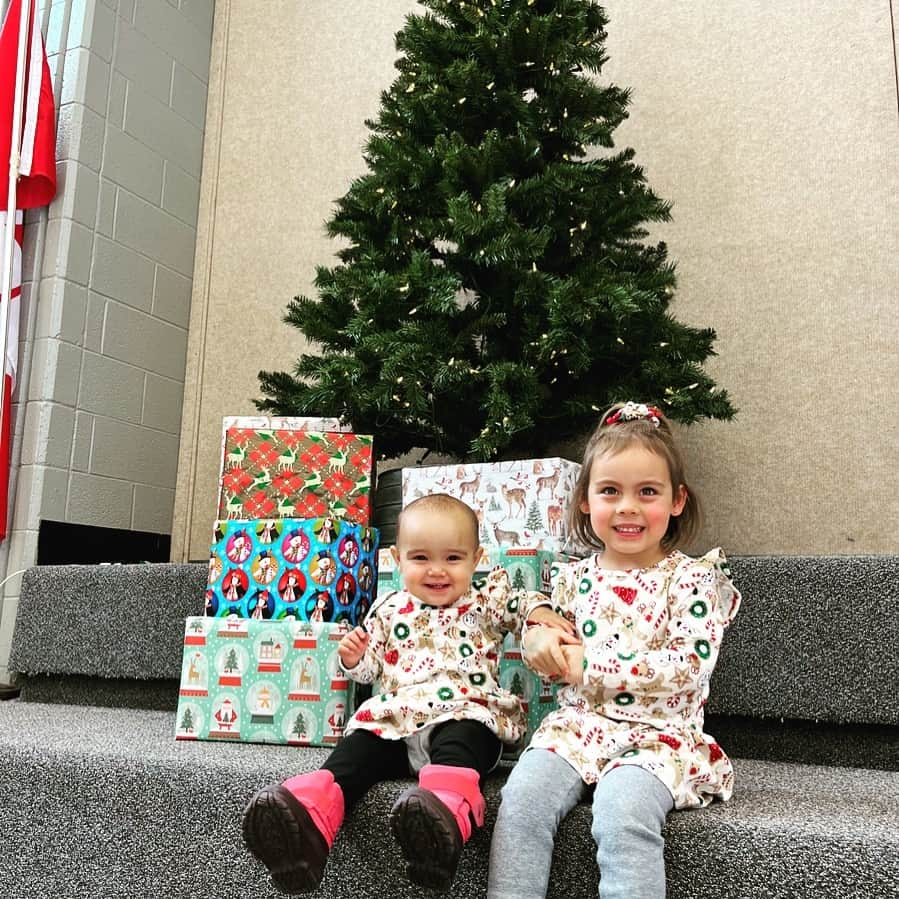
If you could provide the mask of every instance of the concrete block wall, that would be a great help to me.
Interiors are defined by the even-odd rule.
[[[26,215],[19,381],[14,400],[14,509],[9,537],[0,548],[0,574],[10,575],[35,563],[40,521],[49,520],[161,533],[171,532],[186,357],[214,6],[213,0],[38,0],[57,106],[57,195],[50,207]],[[0,680],[4,679],[20,578],[14,575],[5,586],[0,619]]]

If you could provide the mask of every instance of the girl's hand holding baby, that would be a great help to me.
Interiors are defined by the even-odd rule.
[[[570,658],[572,648],[576,647],[580,650],[581,668],[583,656],[583,648],[578,637],[559,628],[542,626],[527,629],[522,645],[523,650],[531,666],[544,676],[551,678],[562,678],[571,683],[580,682],[582,670],[571,671],[570,666],[577,661]],[[579,680],[569,680],[576,676]]]
[[[565,632],[572,635],[575,633],[575,627],[568,619],[556,612],[547,605],[535,608],[528,617],[528,624],[534,623],[562,629]]]
[[[340,640],[338,647],[338,653],[344,668],[349,669],[354,668],[362,658],[370,638],[368,633],[360,626],[358,626]]]

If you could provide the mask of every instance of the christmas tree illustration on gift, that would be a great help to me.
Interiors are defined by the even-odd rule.
[[[227,652],[224,663],[219,675],[219,684],[222,686],[235,686],[239,687],[242,683],[240,662],[235,647],[230,647]]]
[[[186,707],[183,712],[180,724],[180,729],[183,733],[190,734],[194,733],[194,727],[193,714],[190,707]]]
[[[292,745],[308,745],[310,737],[307,721],[304,712],[301,711],[297,713],[290,731],[288,742]]]

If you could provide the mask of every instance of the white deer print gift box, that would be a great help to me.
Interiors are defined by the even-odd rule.
[[[486,546],[531,546],[560,551],[566,546],[567,536],[565,517],[569,499],[580,470],[579,464],[560,458],[545,458],[474,464],[459,464],[431,467],[412,467],[403,469],[403,506],[421,496],[436,493],[447,493],[464,501],[476,512],[480,525],[480,540]]]

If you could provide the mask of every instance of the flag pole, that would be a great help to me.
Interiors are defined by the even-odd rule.
[[[0,303],[2,310],[0,317],[0,346],[2,365],[0,373],[0,423],[5,411],[6,395],[5,384],[11,301],[11,292],[15,234],[17,187],[21,150],[22,112],[24,103],[25,64],[33,0],[22,0],[18,34],[15,88],[10,148],[7,208],[4,237],[4,250],[2,274],[0,285]],[[19,688],[0,682],[0,700],[18,696]],[[0,622],[5,602],[5,593],[0,593]],[[13,511],[10,505],[7,511],[8,517]],[[13,351],[18,352],[18,346]]]
[[[0,344],[2,364],[2,378],[5,378],[11,305],[11,291],[15,236],[17,187],[21,150],[22,113],[24,102],[25,65],[29,31],[29,24],[33,0],[22,0],[20,12],[17,52],[16,75],[10,150],[6,221],[5,225],[2,282],[0,286],[0,299],[4,309],[0,317]],[[4,413],[5,385],[0,391],[0,422]],[[13,351],[18,352],[17,346]]]

